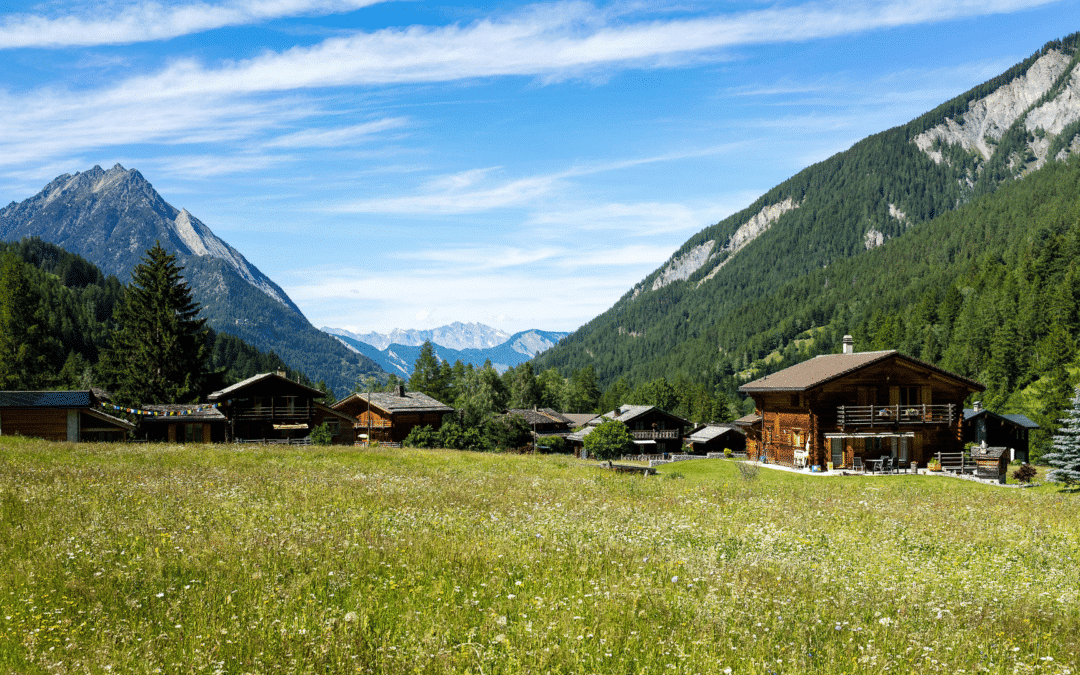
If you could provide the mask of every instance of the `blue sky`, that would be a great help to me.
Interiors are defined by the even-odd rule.
[[[359,331],[433,327],[454,321],[479,321],[510,332],[530,328],[571,331],[606,309],[697,231],[743,208],[774,184],[871,134],[905,122],[1019,62],[1047,42],[1080,29],[1080,0],[913,0],[857,2],[572,2],[444,4],[363,0],[234,0],[222,2],[8,2],[0,16],[0,197],[5,203],[30,197],[57,175],[117,164],[138,169],[174,207],[185,207],[283,287],[316,326],[331,325]]]

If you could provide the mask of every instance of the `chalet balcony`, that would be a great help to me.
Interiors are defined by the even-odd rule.
[[[877,405],[857,406],[838,406],[837,411],[837,422],[839,427],[869,427],[894,428],[899,426],[926,425],[952,426],[957,423],[957,410],[954,404],[932,405],[897,405],[881,406]]]
[[[293,410],[281,409],[276,410],[268,408],[259,410],[251,409],[235,411],[232,416],[235,420],[254,421],[272,421],[280,423],[298,423],[307,422],[312,416],[312,411],[302,408]]]
[[[681,438],[679,430],[631,430],[631,434],[634,440],[677,440]]]

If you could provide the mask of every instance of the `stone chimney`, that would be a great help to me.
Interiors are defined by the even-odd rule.
[[[399,384],[396,386],[395,395],[399,397],[405,398],[405,387],[403,384]]]
[[[973,404],[973,408],[974,412],[978,412],[982,410],[982,408],[981,401],[975,401]]]
[[[854,338],[850,335],[845,335],[843,338],[843,354],[854,354]]]

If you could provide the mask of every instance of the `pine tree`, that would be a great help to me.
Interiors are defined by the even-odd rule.
[[[442,402],[446,399],[449,383],[444,380],[443,373],[439,360],[435,353],[433,344],[429,341],[425,341],[419,354],[408,382],[409,389],[423,393]]]
[[[132,272],[132,283],[127,287],[124,302],[118,306],[116,313],[117,328],[112,332],[103,359],[103,373],[120,400],[142,404],[189,402],[198,398],[207,371],[210,348],[205,320],[199,318],[200,306],[193,300],[189,286],[183,280],[175,255],[168,254],[159,243],[149,250]]]
[[[1047,475],[1048,480],[1064,483],[1066,487],[1076,489],[1080,484],[1080,388],[1076,388],[1071,407],[1067,412],[1067,417],[1061,420],[1062,424],[1053,438],[1053,452],[1046,454],[1043,459],[1056,468]]]
[[[0,261],[0,389],[32,389],[40,386],[48,366],[45,350],[47,341],[40,315],[40,298],[37,290],[30,281],[27,265],[14,254],[6,252]]]

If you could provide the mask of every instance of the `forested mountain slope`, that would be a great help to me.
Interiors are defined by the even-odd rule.
[[[264,351],[274,351],[293,366],[343,391],[348,389],[363,375],[383,372],[374,362],[349,350],[329,336],[313,327],[282,289],[190,213],[169,205],[140,173],[117,165],[107,171],[96,166],[88,171],[58,177],[35,196],[0,209],[0,240],[17,241],[25,237],[39,237],[84,257],[126,283],[143,253],[157,242],[176,257],[208,323],[217,331],[227,332]]]
[[[987,252],[1001,253],[1036,227],[1032,212],[1011,214],[1015,221],[996,225],[941,217],[962,206],[1008,210],[998,200],[978,205],[1008,183],[1022,185],[1041,173],[1040,189],[1055,190],[1055,181],[1071,181],[1060,161],[1080,149],[1080,71],[1076,67],[1080,33],[1049,43],[1019,65],[907,124],[870,137],[778,185],[746,209],[694,235],[661,267],[630,290],[611,308],[538,358],[538,368],[556,367],[565,374],[591,364],[604,387],[622,375],[634,382],[681,376],[708,384],[724,383],[733,391],[738,375],[777,350],[799,359],[796,338],[810,340],[807,329],[827,326],[848,333],[877,312],[897,311],[908,303],[917,303],[923,290],[943,291],[940,286],[922,285],[921,278],[932,273],[958,275],[960,266]],[[829,331],[818,330],[815,342],[799,342],[805,350],[822,349]],[[953,246],[942,249],[942,238],[960,236]],[[900,256],[913,267],[887,264]],[[978,367],[968,363],[963,374],[977,375]],[[941,228],[961,228],[956,234]]]
[[[11,253],[26,265],[31,291],[27,298],[0,297],[0,309],[6,310],[13,303],[32,301],[37,304],[26,313],[36,319],[39,350],[44,359],[32,388],[63,389],[80,389],[105,385],[96,371],[100,353],[106,346],[110,330],[114,328],[114,308],[123,301],[125,289],[116,276],[104,274],[99,268],[82,257],[39,239],[27,238],[17,243],[0,243],[0,256]],[[290,367],[273,352],[262,352],[234,336],[211,331],[208,391],[221,388],[261,372],[285,371],[289,377],[310,386],[316,385],[302,373]]]

